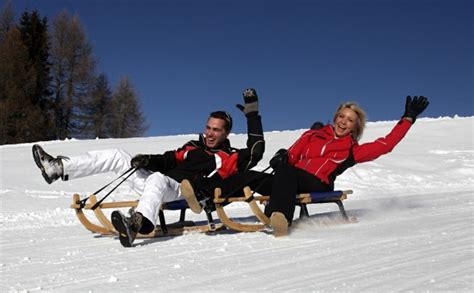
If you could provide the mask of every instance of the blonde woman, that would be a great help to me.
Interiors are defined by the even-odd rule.
[[[333,118],[333,125],[327,125],[304,132],[301,136],[288,150],[284,149],[279,150],[270,161],[270,165],[275,171],[273,176],[253,171],[244,172],[228,178],[217,185],[223,189],[223,194],[227,195],[246,182],[254,190],[262,194],[270,194],[270,200],[265,209],[265,214],[270,218],[275,237],[287,235],[289,226],[292,221],[295,208],[295,195],[301,193],[332,190],[337,176],[353,165],[373,160],[391,151],[401,141],[415,121],[417,116],[423,112],[429,104],[428,99],[422,96],[412,98],[408,96],[406,100],[405,111],[402,118],[386,136],[364,144],[357,144],[364,130],[366,119],[366,114],[356,103],[348,102],[339,106]],[[203,194],[210,192],[216,186],[199,184],[194,183],[194,188],[199,193]]]

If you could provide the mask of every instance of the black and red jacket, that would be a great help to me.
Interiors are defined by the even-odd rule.
[[[264,150],[264,142],[261,118],[257,113],[247,115],[247,125],[248,129],[247,148],[240,149],[232,148],[227,138],[219,147],[211,149],[206,146],[204,138],[201,133],[198,140],[193,140],[188,142],[178,149],[173,151],[168,151],[161,155],[150,155],[150,162],[146,169],[155,172],[160,172],[180,182],[184,179],[193,180],[204,177],[220,179],[224,179],[234,174],[239,171],[245,171],[254,167],[263,156]]]

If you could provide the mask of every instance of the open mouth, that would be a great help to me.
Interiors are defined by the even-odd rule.
[[[341,125],[337,125],[337,129],[341,132],[345,132],[347,128],[347,127]]]

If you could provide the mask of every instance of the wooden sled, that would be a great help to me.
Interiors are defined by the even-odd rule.
[[[257,201],[261,203],[265,203],[270,200],[270,196],[253,196],[252,190],[248,187],[243,188],[244,196],[242,197],[221,198],[221,191],[218,187],[215,191],[214,202],[218,216],[222,223],[227,227],[234,230],[244,232],[254,232],[264,230],[270,222],[270,220],[264,213],[257,204]],[[346,199],[348,194],[352,194],[353,190],[346,190],[344,191],[320,192],[315,192],[296,195],[297,204],[300,208],[300,218],[309,217],[307,206],[309,204],[336,203],[338,207],[344,222],[349,223],[356,222],[356,218],[349,218],[347,214],[342,201]],[[233,221],[227,215],[224,210],[224,204],[233,202],[247,202],[255,216],[263,224],[246,224]]]
[[[160,225],[151,233],[147,234],[137,234],[137,238],[149,238],[167,236],[174,236],[181,235],[187,232],[197,231],[202,232],[214,232],[224,228],[223,224],[215,224],[211,225],[207,224],[203,225],[196,225],[195,221],[185,221],[185,212],[188,207],[186,202],[183,200],[163,204],[159,214]],[[95,224],[88,219],[84,211],[85,210],[92,210],[92,208],[97,202],[96,195],[91,195],[85,205],[81,206],[80,196],[77,194],[73,194],[73,203],[70,207],[74,209],[77,217],[83,226],[88,230],[94,233],[113,236],[118,234],[114,228],[108,217],[104,214],[103,209],[134,208],[138,205],[138,201],[133,201],[111,202],[101,203],[93,212],[100,224],[100,225]],[[180,210],[180,217],[179,221],[171,224],[166,223],[163,210]]]

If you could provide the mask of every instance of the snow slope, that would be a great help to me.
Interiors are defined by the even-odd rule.
[[[45,183],[31,156],[31,144],[0,146],[0,292],[73,291],[91,292],[172,291],[376,291],[474,291],[474,197],[474,166],[473,117],[420,118],[407,136],[392,153],[373,162],[357,165],[338,178],[336,189],[353,189],[354,193],[345,203],[350,215],[358,218],[357,224],[339,224],[336,204],[310,205],[311,219],[303,221],[296,220],[289,236],[278,240],[266,233],[240,233],[224,232],[214,236],[192,233],[177,237],[137,240],[135,247],[126,249],[115,238],[95,236],[80,225],[70,206],[72,193],[88,195],[115,177],[112,173],[66,182]],[[79,140],[45,142],[40,144],[53,155],[76,155],[88,150],[108,148],[122,148],[131,153],[158,153],[178,147],[197,135],[129,139]],[[288,147],[304,130],[266,133],[267,150],[257,169],[264,169],[273,153],[281,147]],[[369,123],[362,142],[384,136],[397,121]],[[251,222],[255,221],[247,205],[236,203],[228,206],[229,215]],[[112,195],[115,200],[136,198],[128,194],[128,187],[122,186]],[[241,134],[230,136],[234,146],[243,147],[247,136]],[[166,212],[169,223],[179,218],[176,212]],[[189,219],[204,221],[206,216],[188,214]]]

